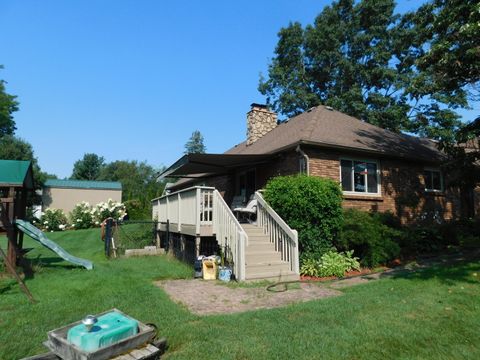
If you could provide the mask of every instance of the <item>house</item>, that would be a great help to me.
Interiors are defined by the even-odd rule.
[[[274,176],[304,173],[313,176],[327,177],[338,181],[343,191],[343,207],[371,211],[389,211],[396,215],[405,223],[433,220],[440,221],[457,217],[460,210],[459,191],[448,187],[448,181],[439,167],[445,158],[433,141],[392,132],[364,122],[326,106],[318,106],[279,124],[277,116],[264,105],[252,104],[247,116],[247,139],[222,154],[192,154],[184,156],[162,173],[161,177],[184,177],[168,187],[169,194],[164,199],[172,199],[177,196],[179,210],[185,202],[180,195],[193,186],[201,186],[214,189],[228,205],[240,200],[245,203],[253,196],[262,196],[255,192],[264,187],[268,180]],[[159,198],[154,209],[159,220],[172,222],[171,214],[160,213],[162,198]],[[208,215],[215,217],[215,208],[212,213]],[[268,229],[264,227],[263,232],[268,233]],[[204,199],[199,198],[201,205]]]
[[[42,211],[51,208],[60,209],[67,213],[72,211],[76,204],[85,201],[93,205],[102,202],[106,202],[109,198],[120,203],[122,198],[122,186],[120,182],[95,181],[79,180],[48,179],[44,185],[42,193]]]

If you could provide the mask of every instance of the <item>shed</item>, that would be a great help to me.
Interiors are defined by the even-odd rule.
[[[76,204],[84,201],[94,205],[100,202],[105,202],[111,199],[121,203],[122,197],[122,185],[120,182],[100,181],[56,179],[48,179],[44,185],[42,195],[42,210],[49,208],[61,209],[66,213],[72,211]]]

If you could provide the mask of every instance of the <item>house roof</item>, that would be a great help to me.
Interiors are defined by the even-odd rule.
[[[225,154],[271,154],[301,144],[312,145],[372,153],[401,158],[431,162],[437,162],[443,159],[444,155],[437,149],[434,142],[430,140],[392,132],[365,122],[325,106],[317,106],[280,124],[248,147],[244,141],[228,150]]]
[[[31,163],[30,161],[12,160],[0,160],[0,186],[4,186],[25,187],[28,189],[33,189],[33,177]]]
[[[112,190],[122,190],[122,184],[119,182],[97,181],[81,180],[49,179],[45,182],[44,187],[59,188],[64,188],[87,189]]]

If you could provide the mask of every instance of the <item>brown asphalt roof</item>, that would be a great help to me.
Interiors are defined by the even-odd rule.
[[[434,142],[430,140],[402,134],[398,134],[367,123],[340,112],[324,106],[317,106],[281,124],[251,145],[247,146],[245,141],[228,150],[224,154],[265,154],[274,153],[301,144],[308,144],[331,148],[347,149],[410,159],[437,162],[443,158],[443,154],[437,149]]]

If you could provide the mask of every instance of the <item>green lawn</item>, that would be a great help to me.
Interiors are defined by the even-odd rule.
[[[170,346],[165,359],[297,359],[480,359],[480,265],[478,261],[442,268],[434,268],[420,272],[374,282],[345,289],[342,296],[269,310],[256,311],[240,314],[201,317],[190,314],[185,308],[170,301],[162,290],[152,285],[153,279],[191,277],[192,269],[167,257],[137,258],[109,261],[104,259],[98,230],[79,231],[48,234],[72,254],[93,260],[96,268],[92,271],[72,267],[30,240],[26,240],[26,247],[37,247],[27,255],[34,262],[35,274],[26,283],[39,303],[31,305],[13,280],[5,277],[0,278],[0,359],[16,359],[44,351],[41,342],[45,340],[47,331],[77,320],[89,313],[96,313],[116,307],[144,322],[157,323],[162,336],[167,336]],[[5,249],[4,241],[0,242]]]

